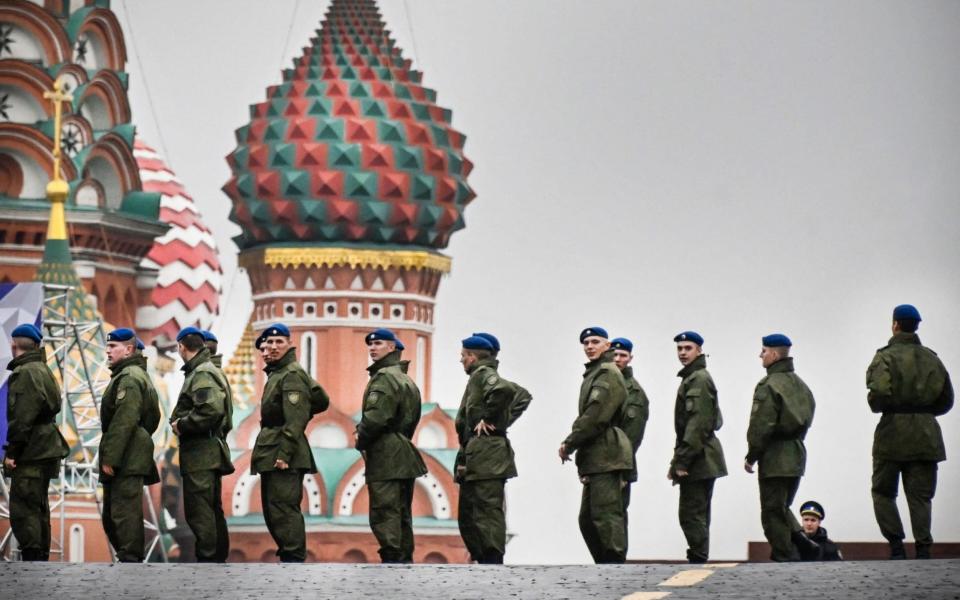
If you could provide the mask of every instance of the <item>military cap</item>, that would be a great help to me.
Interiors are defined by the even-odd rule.
[[[801,506],[800,511],[801,516],[809,514],[813,515],[822,520],[825,518],[825,511],[822,506],[822,505],[815,501],[805,501]]]
[[[255,349],[259,350],[265,341],[266,340],[266,336],[262,332],[256,339],[254,343]]]
[[[792,342],[785,334],[775,333],[762,337],[762,345],[766,347],[792,347]]]
[[[136,349],[141,351],[145,349],[145,345],[143,341],[138,337],[136,337]]]
[[[471,335],[483,338],[490,342],[494,352],[500,352],[501,348],[499,341],[495,336],[489,333],[482,332],[478,332]]]
[[[462,340],[462,348],[468,350],[478,350],[495,351],[494,347],[487,338],[476,335],[473,335]]]
[[[610,338],[609,337],[607,331],[601,327],[588,327],[581,331],[579,338],[581,344],[588,338],[594,336],[606,339]]]
[[[135,339],[136,337],[135,333],[132,329],[126,328],[121,328],[111,331],[107,336],[107,341],[120,342],[127,342]]]
[[[21,337],[30,339],[39,344],[42,340],[42,333],[33,323],[25,323],[17,326],[11,334],[11,337]]]
[[[920,321],[922,320],[919,312],[915,306],[908,304],[903,304],[895,307],[893,313],[893,320],[898,321],[907,320]]]
[[[261,335],[265,338],[267,337],[278,336],[285,337],[289,338],[291,335],[288,327],[281,323],[275,323],[264,330]]]
[[[377,340],[389,341],[399,343],[399,341],[394,332],[389,329],[384,328],[380,328],[368,333],[365,337],[365,341],[368,346],[374,341]],[[402,349],[399,345],[398,349]]]
[[[395,346],[396,350],[402,351],[405,350],[405,346],[399,338],[395,340]]]
[[[686,331],[681,333],[674,337],[673,341],[678,342],[689,341],[701,346],[704,344],[704,340],[702,336],[696,332],[692,331]]]
[[[622,350],[632,353],[633,347],[633,343],[629,339],[620,337],[612,340],[611,347],[615,349]]]
[[[218,342],[217,338],[211,331],[207,330],[200,330],[203,338],[205,342]]]
[[[203,332],[198,328],[193,326],[189,326],[180,330],[175,341],[179,342],[185,337],[189,335],[197,335],[203,337]]]

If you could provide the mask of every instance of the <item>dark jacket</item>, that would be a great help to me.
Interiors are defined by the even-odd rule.
[[[99,447],[100,465],[113,466],[116,476],[133,475],[143,476],[146,484],[159,483],[159,475],[154,459],[154,445],[152,436],[159,426],[161,417],[158,395],[146,371],[146,358],[139,354],[135,354],[111,366],[111,379],[103,394],[101,405],[102,436]]]
[[[723,421],[718,402],[717,389],[706,367],[706,358],[701,355],[678,372],[678,376],[682,378],[675,404],[675,423],[676,441],[674,455],[671,464],[671,471],[685,470],[689,473],[684,480],[691,481],[723,477],[727,472],[722,447],[714,432],[721,428]]]
[[[275,464],[278,459],[287,463],[290,469],[312,473],[317,473],[316,465],[305,434],[306,427],[312,416],[310,398],[313,381],[300,365],[296,358],[295,348],[291,348],[277,362],[267,364],[264,370],[268,375],[261,402],[261,429],[257,437],[251,457],[251,472],[255,474],[276,470]]]
[[[643,389],[634,377],[632,367],[628,366],[621,371],[625,381],[627,395],[620,426],[630,441],[633,449],[633,467],[627,479],[632,482],[637,481],[638,475],[636,460],[636,454],[642,441],[649,416],[649,401]]]
[[[798,477],[804,475],[806,458],[804,440],[813,419],[815,408],[815,401],[812,393],[803,381],[794,371],[793,359],[788,357],[771,364],[767,369],[767,375],[756,385],[747,436],[748,446],[746,461],[752,463],[759,462],[759,477]]]
[[[513,398],[514,388],[497,374],[498,361],[492,358],[481,360],[471,367],[467,384],[455,421],[460,443],[460,454],[458,458],[462,459],[463,473],[459,477],[466,481],[513,478],[517,475],[513,450],[507,436],[510,417],[510,404]],[[477,436],[474,431],[481,420],[495,427],[493,434]]]
[[[181,367],[186,376],[170,421],[178,421],[181,471],[185,473],[204,470],[216,470],[223,474],[232,473],[234,469],[225,439],[230,427],[232,415],[232,398],[229,386],[219,369],[213,364],[208,350],[204,348]]]
[[[843,560],[842,554],[837,544],[828,538],[827,531],[824,527],[819,527],[816,534],[806,536],[819,545],[819,550],[815,553],[810,553],[807,546],[797,547],[803,561],[839,561]]]

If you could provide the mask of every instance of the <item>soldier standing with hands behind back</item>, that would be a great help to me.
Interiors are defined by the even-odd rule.
[[[5,475],[11,478],[9,514],[11,528],[20,548],[21,558],[25,561],[48,561],[51,541],[48,488],[50,480],[60,475],[60,460],[68,455],[69,449],[56,424],[55,418],[61,409],[61,396],[59,387],[46,363],[46,354],[41,346],[42,334],[34,324],[23,324],[16,327],[11,334],[13,358],[6,367],[12,371],[8,381],[7,416],[8,429],[3,462]]]

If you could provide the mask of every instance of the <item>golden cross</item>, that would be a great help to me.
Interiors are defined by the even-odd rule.
[[[53,90],[44,92],[44,98],[51,100],[54,106],[54,145],[53,150],[54,162],[53,175],[54,181],[61,181],[60,167],[61,151],[61,132],[62,110],[62,103],[68,101],[72,101],[73,97],[71,94],[61,91],[61,84],[59,80],[55,80],[53,84]]]

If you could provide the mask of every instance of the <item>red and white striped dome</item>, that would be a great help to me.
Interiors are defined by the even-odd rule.
[[[146,343],[156,342],[161,345],[173,343],[179,330],[187,326],[196,326],[206,329],[210,328],[218,312],[220,295],[222,288],[222,270],[215,241],[208,227],[202,222],[200,214],[193,200],[159,153],[137,138],[134,151],[144,191],[161,193],[160,220],[172,226],[168,232],[157,239],[141,266],[159,270],[158,280],[147,304],[138,308],[136,324],[139,333]]]

